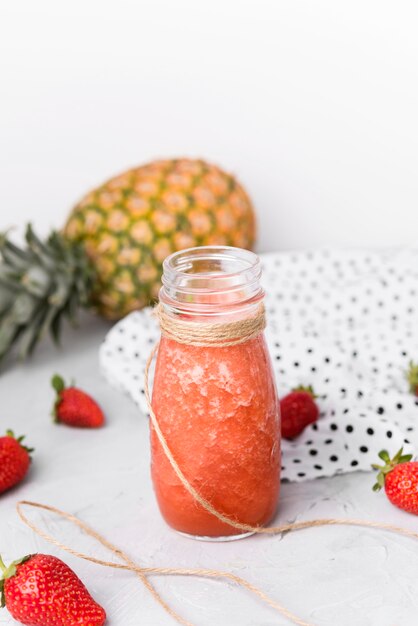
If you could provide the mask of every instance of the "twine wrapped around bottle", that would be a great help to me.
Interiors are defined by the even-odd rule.
[[[148,580],[149,575],[167,575],[204,577],[218,579],[225,579],[241,586],[251,592],[281,615],[297,626],[314,626],[295,615],[248,581],[229,572],[213,569],[188,568],[144,567],[137,565],[129,556],[75,516],[48,505],[23,500],[17,504],[17,512],[21,520],[36,533],[47,541],[73,555],[99,565],[134,572],[161,607],[182,626],[194,626],[191,622],[185,619],[170,607]],[[316,527],[341,525],[371,528],[390,532],[418,540],[418,533],[391,524],[353,519],[326,518],[266,527],[252,526],[234,519],[219,511],[197,491],[178,465],[160,428],[157,417],[152,408],[149,387],[149,371],[154,357],[158,349],[158,343],[153,349],[148,359],[145,374],[145,392],[152,424],[159,441],[173,469],[183,486],[204,509],[221,521],[240,531],[262,534],[279,534]],[[255,315],[244,320],[221,323],[190,323],[167,315],[160,304],[156,309],[163,335],[177,341],[191,345],[211,347],[223,347],[240,344],[250,340],[262,332],[265,326],[265,312],[263,307],[259,308]],[[102,545],[123,562],[105,561],[78,551],[57,540],[30,521],[23,512],[23,506],[35,507],[60,516],[71,522]]]
[[[154,310],[159,322],[161,333],[168,338],[174,340],[179,343],[201,347],[228,347],[244,343],[254,338],[262,332],[263,332],[266,326],[265,309],[262,303],[258,308],[255,315],[249,316],[244,319],[225,322],[203,322],[189,321],[167,314],[162,304],[158,304]]]

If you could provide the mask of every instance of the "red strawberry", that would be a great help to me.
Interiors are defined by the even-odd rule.
[[[293,390],[280,401],[281,417],[281,426],[282,436],[287,439],[293,438],[300,434],[305,428],[309,424],[316,422],[319,416],[319,410],[315,402],[316,397],[311,386],[307,387],[301,386]]]
[[[387,496],[391,503],[400,508],[408,512],[418,515],[418,461],[411,462],[412,455],[403,455],[403,449],[401,448],[392,460],[386,450],[379,452],[379,457],[384,461],[385,465],[372,465],[373,468],[379,470],[376,483],[373,488],[374,491],[378,491],[384,487]]]
[[[34,450],[23,445],[22,446],[23,436],[16,439],[12,431],[8,429],[6,436],[0,437],[0,494],[22,481],[28,471],[30,463],[30,454]]]
[[[417,397],[418,395],[418,365],[415,364],[411,361],[409,365],[409,369],[407,373],[407,379],[409,383],[411,393],[416,395]]]
[[[74,427],[96,428],[102,426],[105,420],[103,412],[97,403],[87,394],[81,390],[73,386],[65,387],[64,381],[59,375],[55,375],[52,379],[52,387],[57,391],[57,396],[53,412],[56,422],[61,422]]]
[[[13,618],[23,624],[30,626],[102,626],[106,619],[106,614],[103,608],[95,602],[84,585],[74,572],[62,560],[50,555],[34,554],[12,563],[7,569],[0,557],[0,569],[2,573],[0,579],[1,607],[6,606]]]

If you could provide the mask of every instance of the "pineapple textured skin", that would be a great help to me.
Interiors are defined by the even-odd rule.
[[[253,206],[246,192],[233,176],[202,160],[185,159],[159,160],[133,169],[113,178],[89,193],[75,206],[64,228],[63,234],[70,241],[80,243],[95,267],[96,279],[92,295],[92,302],[100,314],[110,319],[117,319],[132,311],[152,303],[158,295],[164,257],[178,250],[199,245],[226,245],[252,249],[255,237],[255,218]]]

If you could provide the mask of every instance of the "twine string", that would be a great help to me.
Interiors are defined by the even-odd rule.
[[[185,626],[194,626],[191,622],[187,621],[175,612],[148,581],[147,576],[152,575],[165,575],[188,576],[211,578],[224,578],[245,588],[292,622],[298,626],[314,626],[299,618],[247,580],[229,572],[213,569],[178,568],[156,567],[142,567],[135,564],[128,555],[114,545],[99,533],[74,515],[63,511],[55,507],[35,502],[23,500],[16,504],[17,512],[22,522],[46,541],[74,556],[101,566],[133,572],[137,574],[143,583],[164,610],[179,623]],[[22,509],[23,505],[47,511],[68,520],[85,533],[93,538],[115,555],[126,563],[121,563],[99,559],[74,549],[56,539],[40,528],[26,516]]]
[[[296,626],[315,626],[311,623],[304,621],[269,596],[263,591],[245,579],[229,572],[213,569],[150,567],[140,567],[124,552],[115,546],[99,533],[74,515],[63,511],[55,507],[35,502],[23,500],[16,504],[17,512],[22,522],[46,541],[74,556],[98,565],[119,570],[130,571],[136,574],[157,602],[171,617],[184,626],[194,626],[191,622],[187,621],[172,609],[150,583],[147,577],[151,575],[166,575],[199,577],[228,580],[248,590]],[[40,528],[26,516],[22,509],[25,505],[55,514],[71,522],[86,534],[96,540],[124,563],[102,560],[74,549],[56,539]],[[414,539],[418,539],[418,533],[404,528],[389,524],[362,520],[350,519],[325,518],[321,519],[285,524],[275,527],[275,533],[291,532],[315,527],[340,525],[366,527],[391,532]]]
[[[159,323],[162,334],[168,338],[172,339],[179,343],[201,347],[228,347],[238,345],[246,342],[260,334],[266,327],[265,309],[263,304],[259,305],[255,314],[239,320],[224,322],[197,322],[184,320],[166,313],[163,305],[160,303],[155,307],[154,311]]]
[[[135,572],[141,581],[154,598],[167,613],[183,626],[193,626],[192,623],[184,619],[171,608],[157,591],[147,578],[146,573],[146,568],[140,568],[133,562],[129,556],[110,542],[96,531],[74,515],[63,511],[55,507],[35,502],[23,500],[17,503],[16,507],[18,515],[23,523],[46,541],[56,546],[74,556],[91,562],[101,566],[112,567],[116,569],[127,570]],[[126,565],[119,563],[114,563],[96,558],[77,551],[56,539],[38,527],[31,521],[26,516],[22,509],[25,505],[50,512],[68,520],[87,534],[96,540],[112,553],[124,561]]]
[[[92,528],[75,516],[52,506],[24,500],[17,503],[17,512],[23,523],[45,540],[74,556],[99,565],[135,573],[160,606],[178,623],[184,626],[195,626],[179,615],[161,596],[147,578],[151,575],[166,575],[200,577],[228,580],[246,589],[296,626],[315,626],[298,617],[247,580],[229,572],[215,569],[152,567],[140,567],[125,553]],[[149,374],[151,365],[159,346],[158,342],[152,350],[147,361],[144,380],[145,384],[145,395],[152,425],[160,443],[175,473],[184,487],[203,508],[219,520],[241,531],[263,534],[278,534],[318,527],[339,525],[363,527],[387,531],[417,540],[418,533],[392,524],[354,519],[342,519],[334,518],[318,519],[267,527],[253,526],[231,518],[218,510],[198,492],[185,475],[176,461],[164,436],[152,407],[149,386]],[[264,308],[259,308],[255,316],[245,320],[223,324],[196,324],[191,335],[188,329],[188,322],[169,317],[159,304],[156,312],[161,324],[162,334],[181,343],[198,346],[223,347],[240,344],[253,338],[262,332],[265,326],[265,317]],[[55,514],[69,521],[98,542],[124,563],[108,561],[97,558],[76,550],[54,538],[29,520],[22,510],[22,506],[29,506]]]

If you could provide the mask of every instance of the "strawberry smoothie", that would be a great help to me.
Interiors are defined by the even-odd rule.
[[[252,525],[266,525],[275,513],[278,501],[280,481],[280,429],[278,401],[269,357],[263,333],[241,344],[223,347],[200,347],[183,344],[163,336],[159,348],[154,382],[152,406],[171,451],[184,474],[197,491],[219,511],[235,520]],[[222,522],[198,504],[180,482],[164,452],[151,426],[152,476],[156,495],[163,517],[172,528],[197,538],[232,538],[243,532]],[[257,307],[261,297],[257,297]]]

